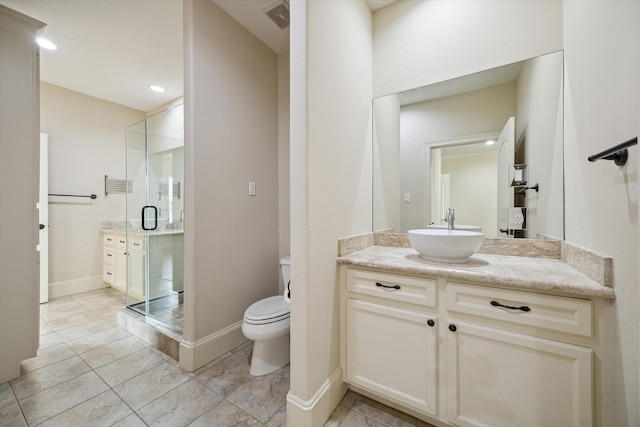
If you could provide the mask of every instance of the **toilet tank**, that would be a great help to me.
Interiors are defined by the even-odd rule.
[[[281,257],[280,264],[282,277],[283,281],[283,286],[284,284],[285,288],[290,281],[290,256],[286,256],[282,258]]]

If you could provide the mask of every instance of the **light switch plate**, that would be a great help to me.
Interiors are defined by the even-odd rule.
[[[254,182],[249,182],[248,186],[249,196],[255,196],[256,194],[256,183]]]

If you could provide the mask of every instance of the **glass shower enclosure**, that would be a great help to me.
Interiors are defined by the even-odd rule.
[[[183,309],[183,247],[184,219],[184,137],[183,106],[179,105],[158,113],[126,128],[126,177],[128,184],[126,203],[127,280],[126,307],[178,333],[182,333]]]

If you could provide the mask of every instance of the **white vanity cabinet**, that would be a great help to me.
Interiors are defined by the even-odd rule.
[[[112,234],[103,234],[103,281],[111,285],[115,285],[116,271],[116,259],[115,236]]]
[[[129,294],[134,297],[143,298],[144,294],[144,255],[145,257],[144,247],[145,237],[127,237],[125,233],[113,232],[103,234],[103,280],[112,286],[126,293],[129,284]],[[127,271],[127,265],[128,257],[132,267],[130,273]]]
[[[119,289],[126,292],[127,282],[127,256],[126,258],[127,244],[126,235],[122,234],[115,235],[116,262],[116,266],[115,279],[113,285]]]
[[[447,323],[445,335],[446,349],[444,386],[447,392],[447,420],[456,426],[565,426],[585,427],[593,424],[592,361],[593,349],[570,343],[571,335],[591,337],[592,330],[592,301],[559,297],[455,283],[445,283]],[[560,331],[568,335],[563,341],[557,337]]]
[[[341,362],[344,380],[356,389],[415,415],[456,426],[570,426],[581,427],[593,425],[593,351],[588,345],[593,336],[593,309],[591,300],[553,296],[446,280],[380,272],[343,264],[340,268],[341,288]]]
[[[344,321],[343,351],[345,381],[394,400],[418,411],[433,415],[437,415],[437,378],[438,342],[436,304],[437,281],[377,273],[361,270],[345,269],[346,291],[344,301]]]

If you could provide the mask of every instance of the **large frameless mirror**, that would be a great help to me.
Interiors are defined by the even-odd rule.
[[[404,232],[431,224],[442,224],[447,207],[455,209],[457,224],[481,225],[486,237],[564,239],[563,172],[563,51],[549,54],[458,78],[373,99],[373,232]]]

